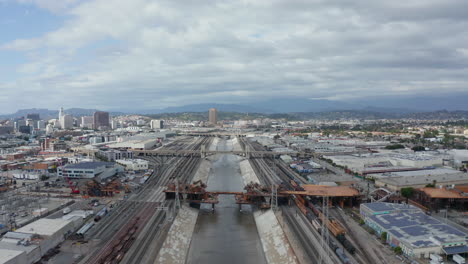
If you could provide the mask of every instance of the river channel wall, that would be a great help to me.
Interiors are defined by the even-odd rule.
[[[276,216],[272,210],[258,210],[254,212],[254,217],[266,258],[269,264],[299,263],[292,249]],[[244,181],[244,185],[253,182],[259,183],[259,180],[250,164],[249,160],[245,159],[240,162],[241,175],[242,175]]]
[[[199,210],[185,205],[183,203],[171,227],[156,259],[155,263],[176,264],[182,264],[186,262],[186,258],[189,250],[193,232],[197,221]],[[207,184],[212,166],[212,161],[208,159],[203,159],[194,177],[192,182],[195,181],[200,180]],[[210,146],[210,149],[218,144],[217,137]]]

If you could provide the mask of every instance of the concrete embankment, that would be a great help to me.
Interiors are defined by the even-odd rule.
[[[185,263],[189,249],[194,229],[198,218],[199,210],[185,205],[182,205],[171,227],[156,259],[155,263],[180,264]],[[204,159],[201,163],[199,168],[194,176],[193,181],[201,180],[206,183],[208,180],[209,175],[212,168],[212,160]],[[217,143],[216,138],[210,146],[210,148],[216,148]]]
[[[228,143],[232,145],[232,150],[235,151],[242,151],[242,148],[237,137],[235,137],[233,138],[229,140],[228,139]]]
[[[269,264],[298,263],[297,259],[293,250],[276,216],[272,210],[260,211],[254,211],[254,216],[257,228],[266,257]],[[248,160],[242,160],[240,164],[241,173],[245,184],[252,182],[259,182],[258,178],[252,168]]]
[[[213,140],[208,149],[210,151],[215,151],[217,148],[218,144],[220,140],[220,138],[216,137],[214,138],[213,139]]]

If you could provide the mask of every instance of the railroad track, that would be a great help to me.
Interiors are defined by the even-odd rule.
[[[249,160],[251,165],[259,179],[262,185],[271,186],[274,184],[282,184],[285,189],[294,190],[294,187],[291,183],[292,180],[298,183],[307,183],[304,179],[291,170],[283,161],[276,161],[272,158],[254,158]],[[296,218],[289,208],[283,207],[283,215],[288,225],[300,241],[303,251],[309,259],[310,263],[316,262],[321,258],[317,248],[322,246],[318,242],[320,239],[320,235],[312,226],[306,216],[301,213],[299,219]],[[253,150],[264,150],[264,147],[256,142],[252,142],[242,139],[244,149],[247,145]],[[332,263],[343,263],[332,252],[329,257],[333,259]],[[308,234],[316,239],[315,243],[305,234]],[[329,250],[329,246],[324,250]]]
[[[152,243],[160,232],[161,232],[161,228],[166,218],[165,213],[154,214],[152,220],[146,225],[150,227],[146,230],[141,230],[145,233],[141,233],[140,237],[138,237],[136,242],[132,246],[135,250],[130,254],[123,259],[122,263],[131,264],[136,264],[147,263],[144,258],[147,254],[148,250]],[[162,205],[170,208],[174,206],[174,201],[168,201],[167,204]]]
[[[200,163],[201,158],[185,158],[173,157],[167,161],[165,165],[171,165],[160,168],[154,166],[155,170],[148,180],[144,187],[137,193],[129,198],[114,209],[89,232],[87,239],[94,238],[100,239],[103,243],[87,256],[84,263],[107,263],[104,257],[108,257],[114,263],[118,263],[124,258],[127,251],[131,252],[131,263],[139,263],[146,255],[150,242],[155,240],[166,217],[165,212],[154,209],[159,203],[146,202],[151,201],[158,200],[158,193],[155,197],[155,193],[160,192],[162,197],[164,196],[163,187],[167,186],[171,180],[178,179],[180,182],[187,183],[192,179],[194,174]],[[125,251],[120,252],[118,257],[109,255],[119,242],[119,237],[125,230],[126,224],[132,219],[136,219],[138,216],[140,219],[138,230],[134,235],[139,239],[137,243],[125,244],[130,248],[125,248]],[[204,145],[211,143],[212,138],[198,138],[194,140],[188,136],[165,146],[164,148],[175,150],[185,149],[198,150]],[[146,221],[150,221],[150,225],[148,231],[143,234],[139,234],[146,226]],[[173,206],[173,201],[163,204],[169,208]],[[155,162],[150,156],[148,160]],[[138,236],[142,235],[141,240]]]

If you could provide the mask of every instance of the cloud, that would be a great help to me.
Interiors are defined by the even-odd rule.
[[[21,4],[32,4],[37,6],[37,7],[45,9],[55,13],[61,12],[70,8],[74,6],[80,2],[84,2],[81,0],[12,0],[10,1],[15,1]],[[8,0],[3,0],[6,1]]]
[[[453,0],[440,1],[432,0],[383,1],[361,0],[260,0],[192,2],[194,1],[108,0],[85,1],[17,0],[24,3],[32,3],[66,17],[66,21],[55,30],[38,37],[17,40],[0,45],[0,50],[23,52],[30,61],[17,68],[22,79],[7,88],[12,95],[18,95],[26,90],[32,95],[24,99],[26,104],[44,107],[73,106],[113,108],[120,104],[123,108],[156,108],[191,103],[210,102],[231,103],[289,96],[343,99],[381,95],[414,95],[422,92],[440,94],[462,91],[467,87],[466,70],[467,66],[468,20],[464,12],[468,7],[468,2]],[[0,102],[8,107],[8,103],[0,97]]]

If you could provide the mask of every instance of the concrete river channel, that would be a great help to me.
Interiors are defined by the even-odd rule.
[[[187,263],[192,264],[197,264],[201,263],[208,264],[226,264],[249,263],[262,264],[267,263],[264,254],[250,205],[243,205],[241,212],[232,195],[220,195],[218,204],[216,205],[214,214],[211,211],[211,205],[202,205],[196,224],[187,258]],[[213,166],[209,176],[207,190],[232,191],[243,191],[243,186],[242,177],[240,173],[239,161],[240,157],[229,154],[217,155],[213,162]],[[232,145],[228,140],[220,140],[217,146],[218,150],[232,150]]]

